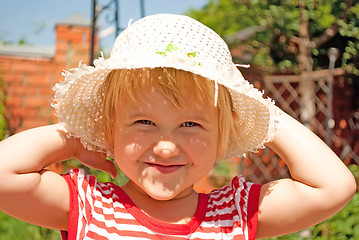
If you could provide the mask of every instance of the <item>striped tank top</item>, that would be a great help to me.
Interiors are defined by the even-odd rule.
[[[68,231],[62,233],[62,239],[67,240],[113,240],[122,239],[135,240],[160,239],[173,240],[194,239],[198,240],[205,239],[225,239],[254,240],[256,234],[259,194],[261,185],[246,182],[242,176],[235,177],[228,186],[215,190],[208,194],[198,194],[198,206],[195,214],[187,224],[174,224],[157,221],[144,213],[137,207],[120,187],[112,183],[100,183],[93,175],[86,175],[82,169],[73,169],[67,174],[63,176],[67,182],[70,190],[70,210]]]

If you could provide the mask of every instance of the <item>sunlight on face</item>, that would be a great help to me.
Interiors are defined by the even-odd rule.
[[[134,154],[139,151],[141,151],[141,146],[135,143],[131,143],[133,144],[130,144],[126,146],[125,145],[125,150],[127,154]]]
[[[125,97],[121,97],[120,109],[117,114],[115,130],[114,152],[116,161],[120,168],[130,179],[128,185],[155,199],[162,200],[173,199],[192,192],[193,184],[206,175],[211,169],[217,156],[218,134],[218,113],[216,108],[212,105],[204,103],[193,104],[193,98],[184,98],[182,109],[175,106],[157,91],[150,90],[135,103]]]

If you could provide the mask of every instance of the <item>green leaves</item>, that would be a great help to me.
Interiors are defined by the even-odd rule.
[[[192,53],[187,53],[187,56],[192,57],[196,57],[196,52],[190,52]]]
[[[346,6],[347,1],[339,0],[304,0],[300,1],[296,0],[267,0],[263,1],[255,0],[242,0],[238,1],[228,0],[213,0],[201,9],[191,9],[187,14],[203,23],[213,29],[221,36],[226,39],[227,36],[232,36],[244,30],[248,30],[251,28],[260,26],[265,30],[256,32],[252,35],[248,35],[247,39],[228,42],[231,49],[246,47],[245,54],[240,54],[232,56],[240,63],[248,63],[262,67],[266,70],[275,72],[298,73],[299,69],[297,56],[299,51],[297,42],[293,41],[294,36],[298,40],[300,36],[301,22],[301,14],[305,15],[309,36],[309,41],[313,41],[318,37],[322,36],[328,30],[329,33],[333,33],[332,24],[339,23],[339,32],[330,37],[323,43],[311,50],[314,64],[313,69],[328,69],[328,59],[327,52],[328,48],[333,47],[339,48],[342,58],[337,60],[337,66],[341,64],[344,69],[349,73],[359,75],[358,65],[359,59],[359,2],[354,0],[345,20],[340,20]],[[303,2],[305,6],[302,11],[299,7],[299,2]],[[352,41],[352,45],[346,45]]]
[[[157,51],[156,54],[158,54],[162,55],[167,56],[166,53],[166,51]]]
[[[179,49],[175,44],[171,43],[167,45],[166,50],[168,52],[179,50]]]
[[[175,51],[180,49],[175,45],[176,44],[171,43],[169,44],[168,44],[165,51],[157,51],[156,54],[158,54],[162,55],[167,56],[167,53],[170,52]]]
[[[324,28],[328,28],[336,21],[336,17],[332,14],[332,7],[331,3],[325,3],[322,5],[318,6],[317,10],[315,11],[313,11],[313,18],[317,20],[315,21],[322,26]]]
[[[167,53],[170,52],[179,50],[179,49],[175,44],[171,43],[169,44],[168,44],[165,51],[157,51],[156,54],[158,54],[162,55],[167,56]]]
[[[157,51],[156,54],[160,54],[161,55],[166,56],[171,52],[180,51],[179,47],[176,45],[172,43],[171,43],[169,44],[168,44],[165,51]],[[196,57],[197,52],[189,52],[191,53],[186,53],[187,57],[191,57],[192,58]],[[202,64],[198,63],[196,64],[200,65]]]
[[[60,230],[53,230],[39,227],[22,221],[9,216],[4,213],[0,211],[0,240],[11,240],[15,239],[20,240],[44,240],[42,239],[51,240],[61,240]]]

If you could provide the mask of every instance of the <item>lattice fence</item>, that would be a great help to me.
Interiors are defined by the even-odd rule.
[[[341,131],[335,131],[335,129],[329,129],[327,124],[329,111],[328,99],[330,94],[329,83],[333,78],[329,70],[321,70],[310,73],[313,94],[311,103],[314,107],[313,117],[305,125],[325,141],[327,141],[346,164],[353,163],[359,164],[359,159],[353,150],[348,140],[339,136],[343,129],[338,129]],[[264,88],[267,95],[273,99],[280,108],[301,122],[303,111],[303,103],[301,105],[300,76],[282,76],[272,76],[264,77]],[[256,154],[252,154],[241,161],[240,168],[241,173],[245,176],[247,180],[258,183],[262,183],[289,176],[289,172],[283,161],[269,148],[260,151]],[[351,124],[349,119],[343,122],[339,121],[340,128],[355,128],[350,130],[354,138],[358,131],[358,119],[353,118],[353,123]],[[333,77],[339,76],[343,74],[342,69],[335,69]]]

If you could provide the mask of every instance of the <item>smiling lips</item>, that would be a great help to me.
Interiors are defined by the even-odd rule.
[[[152,163],[147,163],[147,165],[148,165],[152,168],[154,168],[161,173],[165,174],[169,174],[174,172],[178,170],[179,169],[185,165],[164,165]]]

